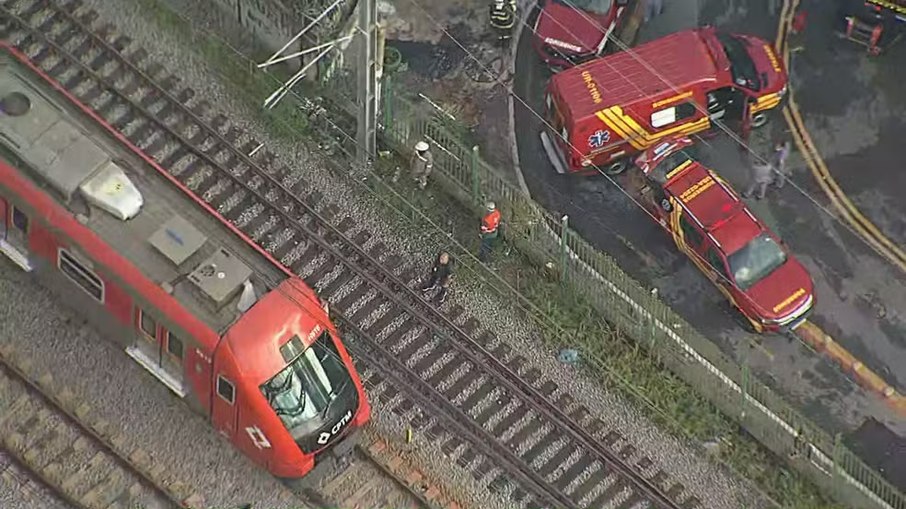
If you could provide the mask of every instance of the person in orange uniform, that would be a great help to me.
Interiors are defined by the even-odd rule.
[[[478,258],[482,262],[486,262],[492,250],[494,243],[498,237],[498,233],[501,217],[499,210],[497,210],[494,202],[488,202],[486,205],[486,214],[481,218],[480,237],[481,241]]]

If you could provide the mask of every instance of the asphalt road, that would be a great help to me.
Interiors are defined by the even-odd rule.
[[[533,197],[553,212],[570,215],[570,224],[586,239],[613,256],[628,273],[649,286],[657,288],[664,300],[735,359],[747,359],[759,378],[779,391],[827,430],[851,435],[870,416],[906,437],[906,420],[852,381],[840,368],[798,342],[779,336],[758,336],[741,331],[722,296],[672,244],[667,234],[606,179],[557,176],[546,157],[538,137],[542,120],[517,100],[515,112],[516,138],[521,169]],[[810,20],[802,43],[804,50],[793,55],[792,84],[808,129],[834,176],[853,201],[891,238],[906,246],[906,205],[896,197],[906,186],[899,148],[903,141],[906,101],[906,68],[903,64],[906,43],[880,58],[868,59],[860,47],[835,35],[834,13],[827,0],[804,1]],[[902,393],[906,385],[906,278],[834,218],[832,208],[801,158],[794,152],[790,164],[793,184],[774,191],[766,200],[749,203],[754,211],[788,242],[797,257],[808,267],[815,282],[818,302],[811,320]],[[765,0],[675,0],[667,3],[665,12],[640,29],[641,42],[678,30],[708,24],[774,40],[778,21]],[[517,53],[515,91],[534,111],[543,111],[543,90],[549,76],[530,45],[531,30],[524,30]],[[727,178],[737,189],[747,185],[746,165],[738,148],[726,136],[717,136],[699,144],[700,158]],[[771,139],[786,132],[784,118],[778,114],[773,123],[753,135],[752,148],[767,155]]]

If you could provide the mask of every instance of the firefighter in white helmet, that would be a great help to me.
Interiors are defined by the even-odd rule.
[[[507,41],[511,36],[516,20],[516,15],[517,7],[516,0],[491,0],[489,12],[490,23],[500,41]]]
[[[421,190],[427,186],[427,180],[433,168],[433,157],[430,151],[430,147],[426,141],[420,141],[414,146],[415,150],[410,161],[410,167],[411,175]]]

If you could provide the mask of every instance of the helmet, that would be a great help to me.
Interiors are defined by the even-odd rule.
[[[492,201],[490,201],[486,203],[486,207],[488,211],[494,211],[496,208],[496,204]]]
[[[428,143],[424,141],[419,141],[415,146],[415,150],[421,152],[426,151],[430,148],[429,147]]]

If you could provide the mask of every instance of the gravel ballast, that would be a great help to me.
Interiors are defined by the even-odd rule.
[[[235,125],[247,130],[290,166],[298,170],[312,186],[322,192],[327,200],[342,207],[362,227],[368,229],[394,251],[405,254],[413,260],[430,260],[438,248],[435,232],[414,233],[384,220],[386,213],[375,205],[372,198],[361,194],[359,188],[352,188],[347,180],[334,175],[303,143],[291,143],[270,137],[257,112],[249,110],[244,101],[233,96],[214,71],[184,43],[165,30],[161,30],[145,7],[147,0],[122,0],[114,10],[105,0],[86,0],[86,4],[97,10],[104,21],[114,24],[122,34],[127,34],[155,60],[182,78],[182,85],[192,88],[231,119]],[[761,499],[747,484],[648,422],[634,407],[616,395],[601,389],[599,385],[577,370],[567,369],[555,360],[554,353],[544,348],[534,327],[519,311],[498,296],[489,294],[477,286],[460,284],[450,301],[465,307],[468,314],[481,317],[482,323],[491,324],[499,339],[521,352],[548,377],[569,391],[607,425],[617,429],[649,457],[662,465],[672,478],[681,482],[709,508],[738,507],[743,500],[751,507],[761,507]],[[205,8],[203,2],[197,2],[191,10],[193,20],[199,27],[218,26],[219,18],[213,8]],[[261,90],[262,101],[272,90]],[[155,386],[156,391],[164,394],[165,388]]]

